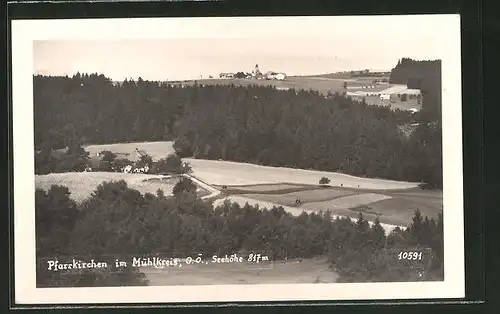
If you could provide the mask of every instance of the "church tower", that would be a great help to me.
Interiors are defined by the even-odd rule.
[[[261,73],[259,69],[259,68],[258,64],[256,64],[254,69],[252,73],[254,77],[259,76]]]

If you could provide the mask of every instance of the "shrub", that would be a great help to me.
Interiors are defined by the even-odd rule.
[[[182,174],[190,173],[192,171],[191,167],[188,162],[183,162],[179,156],[175,154],[172,154],[167,157],[161,159],[153,165],[153,172],[156,173]]]
[[[319,184],[322,185],[328,185],[326,184],[330,183],[330,179],[326,178],[328,177],[323,177],[319,180]]]
[[[195,185],[190,178],[182,177],[177,183],[174,187],[172,191],[174,195],[178,195],[184,193],[195,193],[197,189],[196,183]]]
[[[112,163],[112,167],[115,168],[116,171],[122,171],[124,167],[125,167],[128,165],[132,165],[133,163],[133,162],[127,159],[123,158],[117,158],[119,159],[115,159]]]
[[[116,160],[117,156],[116,154],[110,151],[106,150],[100,152],[101,158],[102,161],[106,161],[110,163],[112,163]]]

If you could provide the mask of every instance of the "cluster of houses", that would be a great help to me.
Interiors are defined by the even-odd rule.
[[[149,172],[151,165],[139,165],[136,163],[132,164],[121,166],[110,166],[110,170],[114,172],[133,173],[145,173]],[[98,171],[104,167],[102,166],[106,166],[107,162],[102,160],[102,153],[96,153],[96,155],[90,157],[89,162],[87,166],[84,171],[87,172]],[[145,156],[146,154],[145,152],[141,151],[136,148],[135,151],[139,157]]]
[[[220,79],[231,79],[235,78],[254,79],[278,80],[285,80],[286,78],[286,74],[281,72],[267,71],[269,72],[263,73],[261,72],[257,63],[251,73],[245,73],[241,72],[235,73],[220,73],[219,76]]]

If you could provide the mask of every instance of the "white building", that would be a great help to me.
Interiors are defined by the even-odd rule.
[[[286,77],[287,76],[283,73],[278,73],[270,71],[265,74],[266,79],[271,80],[284,80]]]
[[[287,75],[283,73],[279,73],[274,77],[278,80],[285,80],[286,76]]]

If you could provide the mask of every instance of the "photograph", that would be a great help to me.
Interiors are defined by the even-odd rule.
[[[465,294],[463,207],[460,29],[460,15],[376,15],[372,16],[240,17],[29,20],[12,20],[12,46],[14,190],[14,238],[16,303],[55,303],[204,302],[459,298]]]

